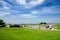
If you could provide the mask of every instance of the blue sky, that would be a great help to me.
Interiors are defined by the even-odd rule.
[[[31,23],[35,23],[34,24],[42,22],[53,23],[60,23],[60,0],[0,0],[0,19],[3,19],[6,23],[17,24]]]

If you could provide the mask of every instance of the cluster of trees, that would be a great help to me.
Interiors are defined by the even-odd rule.
[[[43,22],[39,23],[39,25],[46,24],[48,24],[46,22]]]
[[[4,20],[0,19],[0,27],[5,27],[5,24]]]

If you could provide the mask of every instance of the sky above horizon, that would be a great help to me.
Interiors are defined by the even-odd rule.
[[[34,24],[42,22],[53,23],[60,23],[60,0],[0,0],[0,19],[3,19],[6,23],[17,24],[21,24],[30,23],[34,23]]]

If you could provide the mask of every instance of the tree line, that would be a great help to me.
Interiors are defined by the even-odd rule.
[[[6,22],[5,24],[4,20],[0,19],[0,27],[6,27]],[[21,26],[16,24],[14,25],[10,25],[10,27],[21,27]],[[43,22],[39,23],[39,25],[46,24],[48,24],[46,22]]]

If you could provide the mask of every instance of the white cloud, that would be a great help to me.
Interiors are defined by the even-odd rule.
[[[31,1],[28,0],[30,2],[28,3],[26,2],[27,0],[15,0],[21,4],[40,4],[44,2],[44,0],[29,0]]]
[[[32,4],[38,4],[36,5],[41,4],[45,1],[43,0],[33,0],[29,3]]]
[[[0,1],[3,6],[2,9],[3,9],[7,10],[11,8],[8,6],[9,4],[2,0],[3,1]]]
[[[26,1],[25,3],[26,0],[15,0],[21,4],[26,4]]]
[[[39,11],[33,11],[30,13],[35,14],[39,13],[37,12]]]
[[[11,12],[0,12],[0,17],[7,15],[11,14],[9,13]]]
[[[5,9],[10,9],[10,7],[6,6],[2,7]]]
[[[57,11],[59,10],[60,11],[59,9],[53,6],[51,7],[46,7],[39,11],[42,13],[51,13],[51,14],[59,12]],[[56,11],[56,9],[57,9],[57,10]]]
[[[17,15],[11,15],[11,18],[36,18],[37,16],[36,15],[28,14],[19,14]]]
[[[32,14],[53,14],[60,13],[60,8],[57,8],[60,6],[53,6],[49,7],[44,7],[40,10],[31,11]]]
[[[46,18],[40,21],[44,21],[50,23],[60,23],[60,18],[58,17],[54,17],[50,18]]]
[[[21,16],[24,18],[36,18],[37,16],[30,14],[22,14]]]
[[[31,1],[28,0],[29,2],[28,3],[26,2],[27,0],[16,0],[18,4],[19,4],[24,8],[31,8],[41,4],[46,0],[29,0]]]

